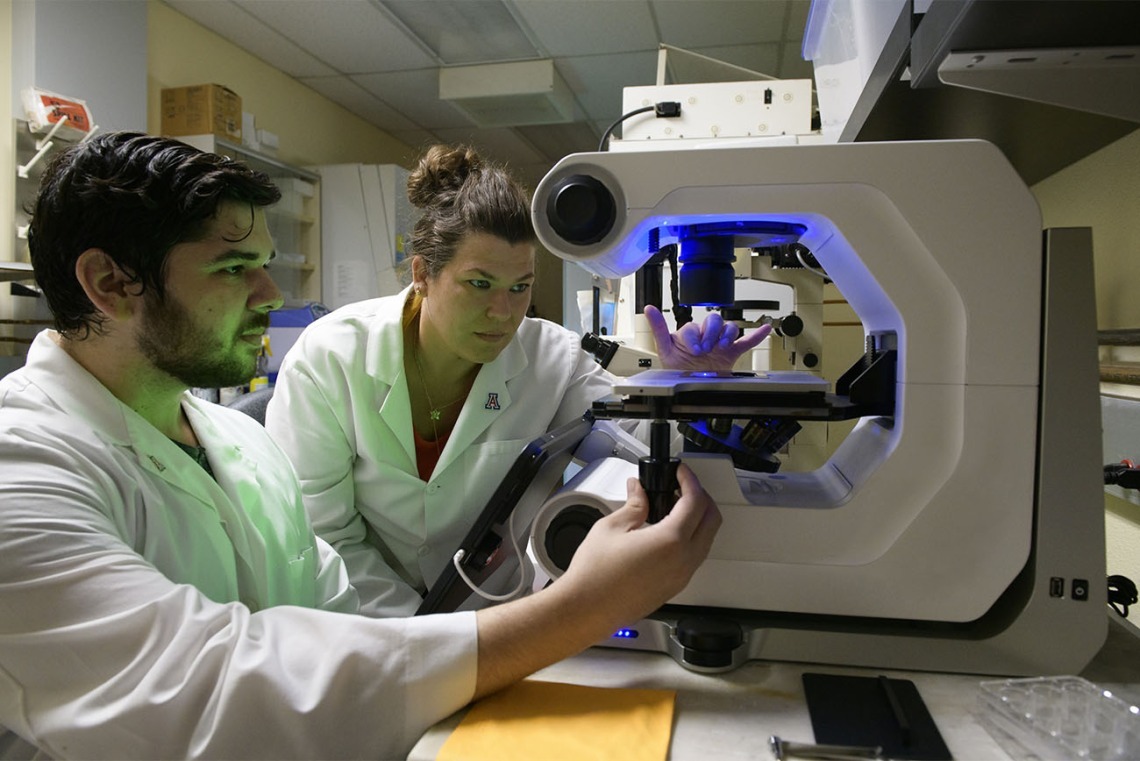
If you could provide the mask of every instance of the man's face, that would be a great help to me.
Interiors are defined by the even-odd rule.
[[[269,324],[269,312],[282,306],[283,297],[264,267],[275,253],[263,211],[243,203],[224,202],[202,240],[177,244],[168,256],[164,298],[160,300],[151,292],[145,293],[141,324],[135,335],[139,349],[154,366],[189,387],[223,387],[243,384],[254,375],[262,337]]]

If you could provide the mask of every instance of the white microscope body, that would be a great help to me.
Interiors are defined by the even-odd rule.
[[[695,652],[694,668],[725,668],[715,655],[708,664],[677,625],[684,617],[703,616],[740,625],[740,642],[729,646],[732,663],[757,658],[1005,674],[1076,673],[1091,659],[1106,637],[1103,501],[1090,234],[1084,228],[1044,231],[1034,199],[999,150],[981,140],[576,154],[561,160],[534,192],[533,213],[541,243],[554,253],[606,278],[636,271],[658,245],[685,239],[693,230],[742,231],[769,225],[795,231],[861,319],[869,345],[895,354],[893,410],[864,417],[823,466],[811,472],[758,473],[736,470],[727,455],[684,455],[725,517],[712,552],[685,591],[657,615],[631,626],[614,645],[668,651],[684,661]],[[567,487],[612,504],[604,486],[593,489],[587,475]],[[641,394],[635,375],[615,390],[620,395]]]

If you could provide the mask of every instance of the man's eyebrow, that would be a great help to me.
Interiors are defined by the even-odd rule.
[[[256,251],[237,249],[229,249],[214,257],[209,263],[213,265],[226,263],[256,261],[262,258],[262,254]],[[276,258],[277,254],[276,250],[273,250],[266,261],[269,262]]]

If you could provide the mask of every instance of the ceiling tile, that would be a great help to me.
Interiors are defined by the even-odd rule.
[[[520,18],[533,33],[546,54],[553,57],[594,55],[656,49],[658,42],[656,28],[646,0],[588,0],[576,2],[553,2],[549,0],[514,0],[514,6]]]
[[[787,43],[784,48],[781,69],[781,78],[788,79],[811,79],[815,76],[812,63],[803,59],[801,47],[798,43]]]
[[[780,41],[784,34],[788,4],[786,0],[652,0],[651,6],[658,23],[662,41],[679,47],[691,49],[701,47],[749,44]]]
[[[409,130],[417,129],[419,125],[405,117],[401,112],[385,103],[345,75],[331,77],[302,78],[303,83],[335,103],[339,104],[358,116],[386,131]]]
[[[413,160],[429,147],[434,144],[443,142],[442,138],[432,132],[427,130],[418,129],[416,130],[403,130],[392,133],[393,137],[411,147],[413,152],[409,158],[409,162]]]
[[[295,77],[332,75],[334,70],[270,27],[229,0],[167,0],[166,4],[175,10],[230,41],[247,52],[286,74]]]
[[[785,39],[794,40],[798,45],[802,39],[810,11],[812,0],[788,0],[788,22],[785,31]]]
[[[656,84],[657,52],[646,52],[556,59],[556,65],[590,120],[616,119],[621,113],[623,87]]]
[[[378,74],[364,74],[351,77],[354,81],[389,105],[397,109],[409,119],[421,127],[433,131],[438,128],[463,128],[471,126],[471,121],[454,106],[438,97],[438,70],[433,68],[410,71],[400,71]]]
[[[598,128],[592,122],[579,122],[565,125],[546,125],[517,128],[517,131],[549,161],[554,162],[571,153],[596,151],[601,134],[609,126],[609,122]]]
[[[782,43],[765,43],[756,45],[711,47],[691,50],[676,50],[669,58],[670,84],[678,83],[746,81],[768,77],[779,78]],[[689,52],[697,55],[687,56]]]
[[[412,39],[377,6],[366,0],[235,0],[245,9],[268,25],[300,44],[321,60],[343,73],[361,73],[422,68],[437,65],[433,57]]]

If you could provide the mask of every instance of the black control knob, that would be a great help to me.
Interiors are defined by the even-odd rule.
[[[677,641],[683,648],[685,662],[694,666],[712,669],[727,669],[733,664],[733,652],[744,644],[744,633],[739,623],[725,619],[700,617],[686,617],[677,622],[675,633]]]
[[[599,179],[588,175],[572,175],[556,182],[551,190],[546,203],[546,211],[551,229],[567,242],[579,245],[590,245],[603,239],[614,227],[617,208],[613,194]]]
[[[804,329],[804,323],[801,317],[791,314],[781,320],[779,326],[779,333],[788,337],[794,337],[800,335]]]

